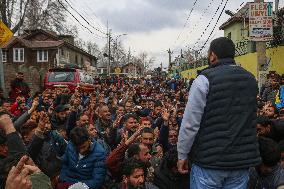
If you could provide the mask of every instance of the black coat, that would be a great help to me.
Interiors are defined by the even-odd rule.
[[[6,157],[0,157],[0,189],[4,189],[7,176],[12,166],[16,166],[21,157],[26,154],[26,149],[22,140],[17,132],[15,132],[8,135],[7,136],[8,156]]]
[[[159,168],[155,170],[154,175],[154,179],[153,184],[159,188],[160,189],[188,189],[189,180],[189,176],[188,174],[184,175],[180,175],[182,174],[172,172],[168,167],[165,161],[162,161],[162,162]]]
[[[236,65],[234,60],[229,58],[230,59],[220,59],[218,63],[210,66],[211,67],[200,74],[207,78],[209,83],[209,91],[207,95],[206,102],[199,129],[191,149],[192,160],[194,164],[204,168],[219,169],[240,169],[252,167],[257,165],[261,162],[260,153],[259,154],[256,132],[256,120],[258,87],[254,76],[243,68]]]

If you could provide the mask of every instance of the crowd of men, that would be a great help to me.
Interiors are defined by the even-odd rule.
[[[252,96],[250,103],[253,107],[246,106],[253,111],[238,108],[246,105],[240,97],[236,96],[234,101],[226,101],[215,93],[209,91],[222,86],[224,90],[229,88],[224,81],[214,84],[212,73],[209,68],[204,73],[209,79],[200,76],[195,82],[177,78],[173,79],[155,78],[124,79],[110,78],[104,80],[95,78],[95,91],[88,92],[81,88],[71,91],[67,88],[48,89],[31,95],[29,88],[24,82],[21,72],[11,86],[13,90],[10,94],[10,98],[4,98],[3,91],[0,91],[0,189],[53,189],[153,189],[190,189],[189,176],[195,174],[192,178],[197,178],[206,184],[214,182],[211,178],[216,178],[213,172],[202,170],[202,163],[208,161],[211,166],[217,163],[232,168],[230,159],[236,159],[234,163],[239,163],[251,159],[256,160],[249,165],[255,165],[249,169],[248,186],[238,187],[239,179],[232,181],[235,188],[262,189],[280,189],[284,187],[284,78],[273,72],[267,75],[267,82],[261,87],[257,105]],[[188,158],[186,143],[180,144],[195,134],[200,127],[196,139],[199,144],[193,151],[202,147],[202,153],[211,158],[217,148],[231,146],[235,149],[225,149],[223,157],[214,155],[214,162],[199,154],[202,160]],[[223,120],[228,119],[232,125],[221,125],[225,131],[214,130],[210,131],[216,136],[222,132],[232,137],[227,137],[229,142],[224,144],[206,141],[211,126]],[[223,102],[223,109],[235,111],[238,117],[252,121],[248,123],[234,124],[243,120],[234,120],[235,117],[228,118],[218,115],[221,107],[216,106],[216,101]],[[246,157],[234,157],[243,151],[237,147],[256,137],[258,142],[249,144],[252,152]],[[230,64],[217,69],[221,72],[230,70],[235,74],[237,69],[244,73],[246,77],[251,79],[253,88],[255,79],[248,73]],[[235,133],[242,133],[239,129],[239,125],[250,126],[246,129],[251,133],[247,137],[239,136],[226,129],[233,125]],[[216,119],[207,124],[208,110],[200,98],[207,102],[207,106],[216,107],[209,111]],[[216,53],[210,55],[211,62],[225,61],[217,51],[211,51]],[[208,86],[209,94],[204,95],[201,91],[201,79]],[[190,132],[186,136],[186,128],[188,123],[193,124],[199,122],[197,129],[189,124]],[[193,116],[204,111],[205,118],[198,118]],[[256,118],[247,119],[247,112]],[[207,144],[212,147],[201,146],[200,141]],[[238,178],[247,176],[244,170]],[[194,109],[192,104],[206,110]],[[243,90],[244,85],[238,85],[238,90]],[[235,171],[221,173],[232,175]],[[224,188],[221,182],[220,187],[206,187],[209,188]],[[192,93],[203,95],[192,97]],[[248,96],[257,94],[248,92]],[[198,99],[192,103],[189,99]],[[236,142],[230,140],[242,138]],[[196,162],[202,162],[200,168]],[[178,142],[178,136],[181,129],[180,137]],[[200,107],[199,102],[205,106]],[[206,121],[207,127],[203,126]],[[236,162],[237,158],[242,161]],[[211,98],[212,93],[215,100]],[[229,181],[221,180],[223,183]]]
[[[53,90],[48,89],[31,95],[29,89],[24,83],[23,77],[20,72],[13,83],[12,90],[16,87],[18,92],[12,92],[10,100],[3,97],[3,90],[0,94],[0,173],[0,188],[12,189],[17,188],[55,188],[59,189],[76,188],[89,188],[93,189],[108,188],[118,189],[145,188],[152,189],[188,188],[188,175],[179,174],[177,168],[178,155],[176,146],[178,134],[188,94],[189,83],[177,79],[165,80],[161,78],[149,79],[124,79],[123,84],[118,83],[116,79],[108,80],[96,79],[95,91],[88,93],[78,87],[74,93],[67,88],[57,88]],[[24,86],[25,90],[20,90]]]

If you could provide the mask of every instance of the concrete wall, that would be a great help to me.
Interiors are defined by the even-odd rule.
[[[187,70],[182,72],[181,73],[182,78],[188,78],[186,79],[196,78],[197,76],[197,71],[200,70],[201,70],[207,67],[208,66],[201,66],[203,67],[199,67],[194,69]]]
[[[284,74],[284,46],[279,46],[279,47],[267,49],[266,51],[267,61],[271,62],[270,63],[267,71],[275,71],[281,75],[282,74]],[[252,73],[256,76],[257,74],[257,54],[255,53],[251,53],[241,56],[235,58],[236,62],[246,69]]]
[[[244,39],[247,39],[248,38],[247,33],[247,31],[242,29],[244,28],[243,23],[243,22],[237,22],[228,27],[224,30],[224,36],[227,37],[228,37],[228,34],[231,33],[231,38],[234,43],[236,43]]]
[[[267,60],[268,61],[270,61],[269,66],[267,72],[270,71],[275,71],[281,75],[284,74],[284,46],[280,46],[275,48],[270,48],[266,50]],[[257,74],[257,54],[255,53],[248,53],[248,54],[236,57],[235,58],[236,63],[244,68],[249,71],[256,76]],[[184,78],[196,78],[197,74],[197,70],[200,70],[205,68],[207,66],[205,66],[197,68],[188,70],[181,72],[181,76]]]
[[[32,92],[36,92],[42,90],[43,85],[43,81],[45,73],[47,72],[47,68],[43,68],[39,69],[38,67],[32,66],[28,66],[24,64],[18,65],[16,65],[12,63],[5,63],[4,66],[4,70],[5,70],[4,74],[5,86],[6,93],[8,94],[11,89],[10,86],[11,81],[14,80],[17,72],[23,72],[24,74],[24,81],[28,84],[32,91]]]

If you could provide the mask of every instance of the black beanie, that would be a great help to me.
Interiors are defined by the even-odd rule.
[[[231,39],[225,37],[221,37],[216,39],[215,39],[211,42],[209,50],[215,53],[218,58],[218,59],[229,58],[234,58],[235,56],[235,45]]]

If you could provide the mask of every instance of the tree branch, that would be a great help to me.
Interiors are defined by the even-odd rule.
[[[12,30],[13,33],[17,32],[19,29],[23,24],[25,17],[25,13],[26,15],[27,8],[29,4],[30,0],[27,0],[26,4],[25,5],[24,11],[22,17],[20,17],[20,19],[18,23],[16,25]],[[21,4],[23,1],[24,0],[22,0]]]
[[[1,5],[0,10],[1,8],[1,14],[2,22],[9,27],[10,27],[8,22],[7,21],[7,17],[6,13],[7,7],[7,1],[5,0],[1,0]]]

